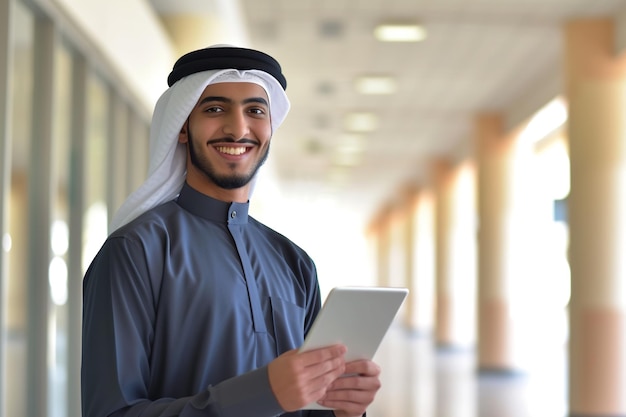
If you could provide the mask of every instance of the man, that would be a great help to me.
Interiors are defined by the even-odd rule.
[[[267,157],[273,131],[283,122],[290,105],[285,93],[286,82],[278,62],[258,50],[219,46],[188,53],[177,61],[168,79],[169,88],[156,104],[151,130],[149,175],[144,184],[127,199],[113,219],[113,231],[93,261],[84,280],[82,384],[83,417],[126,416],[217,416],[221,417],[308,416],[361,417],[380,387],[378,365],[366,360],[344,363],[345,346],[338,345],[307,352],[297,352],[321,305],[315,265],[308,255],[291,241],[248,216],[248,201],[256,173]],[[314,401],[333,410],[300,410]]]

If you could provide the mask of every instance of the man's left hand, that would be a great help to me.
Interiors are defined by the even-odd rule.
[[[331,384],[323,398],[317,402],[324,406],[334,408],[335,417],[361,417],[365,412],[367,408],[373,401],[377,392],[381,388],[380,375],[380,367],[374,362],[367,360],[357,360],[346,364],[345,369],[345,375],[338,378]]]

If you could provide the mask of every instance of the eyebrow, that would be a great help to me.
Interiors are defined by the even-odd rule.
[[[227,97],[221,96],[207,96],[200,100],[198,106],[202,105],[209,102],[214,102],[214,101],[226,103],[233,103],[233,100]],[[267,106],[269,105],[267,100],[261,97],[250,97],[252,98],[247,98],[242,101],[242,104],[257,103]]]

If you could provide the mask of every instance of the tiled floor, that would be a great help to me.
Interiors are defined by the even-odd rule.
[[[382,379],[383,385],[377,398],[368,411],[368,417],[564,417],[566,413],[566,346],[549,347],[528,366],[528,372],[518,376],[483,375],[476,372],[474,351],[443,351],[435,349],[431,338],[411,336],[399,327],[394,327],[388,333],[375,358],[383,369]]]

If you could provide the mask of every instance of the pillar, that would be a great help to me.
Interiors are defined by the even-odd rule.
[[[435,274],[434,221],[434,209],[435,201],[433,193],[429,188],[415,188],[406,194],[405,204],[407,221],[406,225],[407,235],[407,266],[409,294],[406,303],[408,310],[408,317],[410,328],[419,334],[431,335],[434,325],[434,288]]]
[[[436,288],[436,322],[435,335],[436,343],[439,348],[465,349],[471,347],[475,341],[476,248],[476,227],[475,223],[476,209],[475,202],[474,169],[473,164],[467,162],[454,166],[447,162],[441,161],[435,166],[436,176]]]
[[[565,55],[566,91],[569,102],[569,122],[568,131],[571,165],[571,189],[569,198],[570,262],[571,273],[569,407],[572,416],[626,416],[626,175],[626,57],[615,57],[613,50],[615,27],[610,19],[570,21],[565,27]]]
[[[521,140],[513,133],[505,135],[502,128],[502,117],[496,114],[484,114],[477,117],[475,129],[476,138],[478,211],[478,333],[478,371],[507,375],[526,371],[523,342],[529,342],[522,335],[526,325],[525,314],[530,305],[532,294],[528,288],[528,279],[533,277],[532,249],[536,236],[531,235],[534,225],[532,216],[528,216],[528,206],[532,199],[532,190],[528,189],[527,178],[528,168],[526,162],[532,154],[531,144]]]
[[[12,91],[12,77],[10,69],[12,68],[12,57],[11,48],[13,32],[14,8],[13,2],[9,1],[0,2],[0,404],[6,404],[5,394],[6,390],[6,364],[7,328],[6,324],[7,318],[8,290],[8,248],[5,242],[5,235],[8,236],[8,207],[10,184],[11,155],[9,141],[11,129],[10,124],[10,110]],[[0,405],[0,417],[5,417],[4,407]]]

